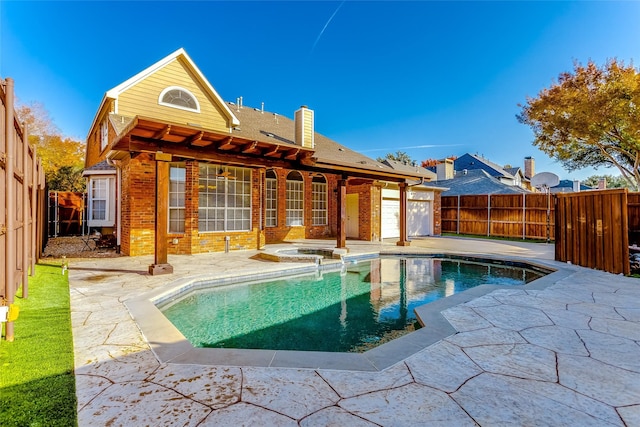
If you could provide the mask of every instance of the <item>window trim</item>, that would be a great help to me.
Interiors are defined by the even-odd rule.
[[[198,185],[200,185],[200,180],[203,179],[200,175],[200,168],[206,167],[227,172],[231,169],[242,172],[248,179],[245,181],[237,181],[224,176],[216,176],[216,182],[225,184],[223,193],[211,193],[214,194],[220,194],[224,196],[224,206],[200,206],[201,196],[207,194],[199,190],[198,199],[198,232],[203,234],[210,233],[251,232],[253,225],[252,211],[253,206],[252,193],[252,186],[253,172],[251,168],[240,167],[201,163],[198,167]],[[223,230],[202,230],[200,227],[201,220],[199,211],[204,209],[211,210],[223,209],[223,219],[222,217]],[[248,196],[249,206],[229,206],[229,200],[235,196],[240,195],[237,193],[230,193],[229,183],[233,181],[249,185],[247,194],[242,193],[241,196]],[[230,218],[231,214],[239,211],[244,211],[248,212],[248,227],[240,229],[228,229],[228,222],[237,220]]]
[[[328,184],[326,179],[323,175],[322,177],[314,177],[311,182],[312,190],[312,226],[324,226],[328,225]],[[319,193],[324,196],[323,200],[323,208],[316,208],[316,197]],[[316,191],[316,185],[322,186],[323,190],[322,192]],[[320,223],[316,223],[316,219],[320,218],[320,214],[322,214],[322,220]],[[322,178],[322,181],[321,181],[317,178]]]
[[[288,227],[305,226],[305,217],[304,206],[305,202],[304,193],[305,192],[304,185],[304,176],[298,171],[290,171],[288,175],[287,175],[285,192],[286,214],[285,225]],[[303,206],[299,209],[295,209],[288,207],[293,203]],[[293,218],[291,217],[290,212],[300,212],[300,216]],[[292,195],[300,195],[300,198],[291,199],[290,196],[292,191],[296,192]],[[298,175],[301,179],[288,179],[294,173]],[[300,224],[292,224],[290,221],[294,219],[300,219]],[[290,184],[295,184],[301,188],[290,188]]]
[[[167,197],[168,197],[167,210],[167,232],[170,234],[184,234],[186,230],[186,165],[183,163],[171,163],[169,167],[169,185]],[[183,195],[183,202],[182,206],[171,206],[171,197],[172,193],[178,194],[181,192],[171,192],[171,168],[179,169],[183,169],[185,177],[183,182],[184,186]],[[183,216],[184,220],[182,224],[183,231],[176,231],[171,229],[172,224],[171,217],[171,211],[183,211]]]
[[[90,227],[110,227],[115,225],[115,176],[111,174],[93,174],[88,176],[89,180],[87,187],[87,225]],[[93,204],[94,200],[105,200],[105,219],[93,219],[93,213],[94,209]],[[93,198],[93,189],[96,181],[104,181],[106,184],[106,194],[105,198]]]
[[[278,226],[277,210],[278,208],[278,183],[277,174],[272,170],[271,170],[275,176],[275,178],[269,177],[265,173],[265,227],[273,228]],[[272,190],[273,192],[273,198],[269,199],[269,184],[271,183],[273,186]],[[270,218],[269,213],[273,213],[273,224],[269,224],[269,220]],[[273,203],[273,208],[268,208],[268,202],[270,199]]]
[[[186,111],[200,113],[201,111],[199,102],[196,96],[192,92],[187,89],[183,87],[177,86],[170,86],[162,90],[158,98],[158,104],[164,106],[170,107]],[[179,90],[184,92],[188,94],[194,101],[196,105],[195,109],[174,104],[163,101],[163,98],[167,92],[171,91],[173,90]]]

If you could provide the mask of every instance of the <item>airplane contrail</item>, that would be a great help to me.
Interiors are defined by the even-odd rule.
[[[398,147],[394,148],[397,150],[408,149],[426,148],[445,147],[449,147],[460,146],[463,144],[448,144],[438,145],[432,144],[429,144],[425,145],[412,146]],[[378,149],[360,150],[359,151],[359,152],[363,153],[365,152],[382,151],[387,151],[390,149],[388,148],[376,148]]]
[[[330,17],[318,35],[314,43],[310,52],[310,56],[314,50],[316,46],[323,34],[326,29],[334,17],[343,5],[344,4],[346,0],[343,0]]]

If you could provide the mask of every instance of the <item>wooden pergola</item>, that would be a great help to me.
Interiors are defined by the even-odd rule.
[[[154,263],[148,267],[151,274],[161,274],[172,273],[173,269],[168,262],[168,245],[167,241],[169,164],[175,158],[199,160],[224,163],[229,165],[262,168],[285,168],[311,172],[339,174],[337,198],[337,248],[346,248],[346,199],[347,181],[352,180],[372,181],[381,180],[398,183],[400,191],[400,238],[397,244],[402,246],[409,245],[406,223],[407,203],[407,179],[422,179],[422,175],[416,174],[400,173],[391,169],[375,170],[337,161],[320,160],[314,156],[315,150],[295,145],[287,141],[278,141],[252,140],[228,133],[203,129],[199,127],[163,122],[137,115],[125,128],[111,146],[110,158],[119,159],[130,153],[153,153],[156,164],[155,225],[155,252]]]

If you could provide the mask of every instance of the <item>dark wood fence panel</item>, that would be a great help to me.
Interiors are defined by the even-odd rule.
[[[627,204],[627,189],[615,189],[611,190],[557,194],[556,201],[557,223],[556,227],[555,256],[557,261],[568,262],[582,266],[606,271],[617,274],[621,273],[626,274],[630,273],[628,237],[629,223]]]
[[[627,198],[628,213],[629,229],[629,244],[632,245],[640,246],[640,193],[635,192],[633,193],[628,193]]]
[[[74,192],[49,191],[49,201],[48,226],[49,237],[80,235],[85,235],[85,230],[84,226],[86,218],[84,214],[85,210],[85,193]]]
[[[490,195],[479,195],[443,196],[441,209],[442,223],[442,232],[464,234],[528,239],[551,240],[555,239],[555,215],[553,199],[553,195],[527,193],[529,194]]]

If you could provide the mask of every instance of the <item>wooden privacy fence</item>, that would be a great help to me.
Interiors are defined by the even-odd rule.
[[[85,207],[86,193],[75,192],[49,191],[48,200],[48,237],[80,235],[85,235],[85,225],[86,221],[85,214]]]
[[[531,239],[555,239],[555,215],[553,195],[529,193],[521,194],[473,195],[442,196],[441,216],[442,232],[450,233]]]
[[[622,273],[627,275],[630,273],[628,232],[629,228],[627,189],[622,189],[558,194],[556,200],[556,216],[557,220],[555,248],[555,260],[561,261],[618,274]]]
[[[628,229],[629,240],[629,244],[632,245],[640,246],[640,193],[635,192],[633,193],[628,193],[627,196],[628,221],[629,231]]]
[[[27,132],[15,115],[14,104],[14,82],[10,77],[5,80],[0,79],[0,237],[0,279],[2,283],[0,287],[1,304],[13,304],[18,289],[22,286],[22,296],[26,298],[28,294],[28,276],[34,274],[34,267],[42,251],[45,233],[43,219],[46,214],[45,183],[44,173],[40,162],[36,157],[35,149],[28,144]],[[13,322],[2,322],[0,325],[4,325],[5,337],[8,342],[14,339]]]

